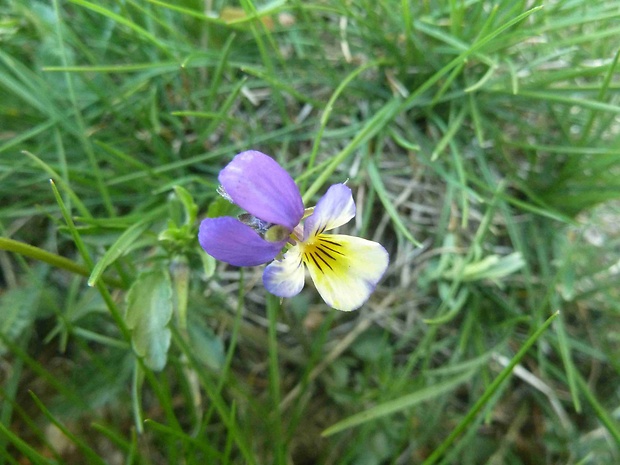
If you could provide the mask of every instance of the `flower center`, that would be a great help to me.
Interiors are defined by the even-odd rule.
[[[306,264],[313,264],[322,273],[329,271],[333,271],[338,265],[338,260],[345,256],[342,244],[329,239],[329,236],[319,235],[300,245],[303,259]]]

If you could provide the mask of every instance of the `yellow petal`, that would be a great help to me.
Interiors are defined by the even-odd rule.
[[[387,251],[378,243],[364,239],[345,235],[325,235],[321,234],[301,246],[302,258],[318,291],[327,304],[336,309],[344,311],[350,311],[359,308],[368,298],[387,269],[389,258]]]

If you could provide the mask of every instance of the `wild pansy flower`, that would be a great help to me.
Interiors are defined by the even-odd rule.
[[[221,185],[220,193],[247,212],[238,218],[226,217],[204,219],[200,225],[199,241],[204,250],[217,259],[236,266],[254,266],[275,260],[264,269],[263,282],[268,292],[281,297],[291,297],[298,294],[304,286],[306,267],[320,295],[327,304],[336,309],[346,311],[357,309],[367,300],[387,268],[389,259],[387,251],[378,243],[357,237],[325,233],[350,221],[355,215],[356,210],[350,189],[343,184],[332,185],[313,209],[305,210],[298,187],[288,173],[270,157],[257,151],[247,151],[239,154],[221,171],[218,178]],[[286,251],[281,259],[275,259],[285,246]]]

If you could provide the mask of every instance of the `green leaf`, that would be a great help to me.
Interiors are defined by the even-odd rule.
[[[390,353],[390,346],[383,332],[378,330],[373,330],[371,329],[360,335],[351,346],[350,350],[355,356],[364,361],[376,363],[380,361],[382,357],[387,357]]]
[[[0,332],[7,340],[12,341],[16,340],[21,334],[25,328],[29,326],[34,321],[42,288],[38,279],[22,287],[17,287],[9,290],[0,295]],[[0,355],[6,351],[5,345],[0,342]]]
[[[215,258],[209,255],[200,248],[199,253],[202,262],[203,268],[206,278],[212,277],[215,271],[216,266],[216,262]]]
[[[462,269],[461,281],[476,281],[484,279],[488,279],[496,281],[509,275],[521,269],[525,264],[520,252],[517,252],[501,257],[497,255],[490,255],[477,262],[469,263]]]
[[[191,195],[186,189],[176,184],[173,188],[178,199],[183,205],[185,212],[185,224],[192,225],[195,223],[197,216],[198,208]]]
[[[188,326],[188,332],[194,354],[199,361],[214,370],[221,370],[225,359],[224,346],[222,341],[209,327],[195,323]]]
[[[88,283],[89,286],[94,286],[105,270],[108,266],[124,254],[131,246],[142,234],[147,227],[149,223],[140,222],[133,225],[126,230],[108,250],[94,267],[89,278]]]
[[[235,216],[241,210],[237,206],[222,197],[218,197],[212,201],[208,208],[206,217],[210,218],[214,218],[224,216]]]
[[[127,296],[127,303],[126,324],[132,332],[132,341],[135,353],[144,359],[145,363],[149,368],[158,371],[165,367],[167,356],[167,352],[170,346],[171,334],[167,326],[171,318],[173,310],[172,293],[172,287],[170,277],[166,270],[162,268],[146,272],[138,277],[130,289]]]
[[[442,255],[442,261],[448,256],[448,260],[443,262],[443,267],[438,267],[440,273],[435,270],[434,275],[436,276],[440,274],[442,278],[462,282],[473,282],[488,279],[501,285],[501,279],[512,274],[525,266],[525,262],[520,252],[515,252],[505,256],[501,256],[493,254],[477,260],[473,259],[469,260],[467,258],[452,254],[448,254]],[[451,267],[446,269],[447,264]]]

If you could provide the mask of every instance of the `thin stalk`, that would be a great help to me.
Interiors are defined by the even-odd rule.
[[[4,250],[38,260],[48,264],[56,268],[62,269],[84,277],[90,276],[91,272],[87,267],[62,256],[52,253],[38,247],[8,238],[0,237],[0,250]],[[112,287],[123,289],[126,287],[124,283],[114,278],[103,276],[102,279],[104,283]]]

